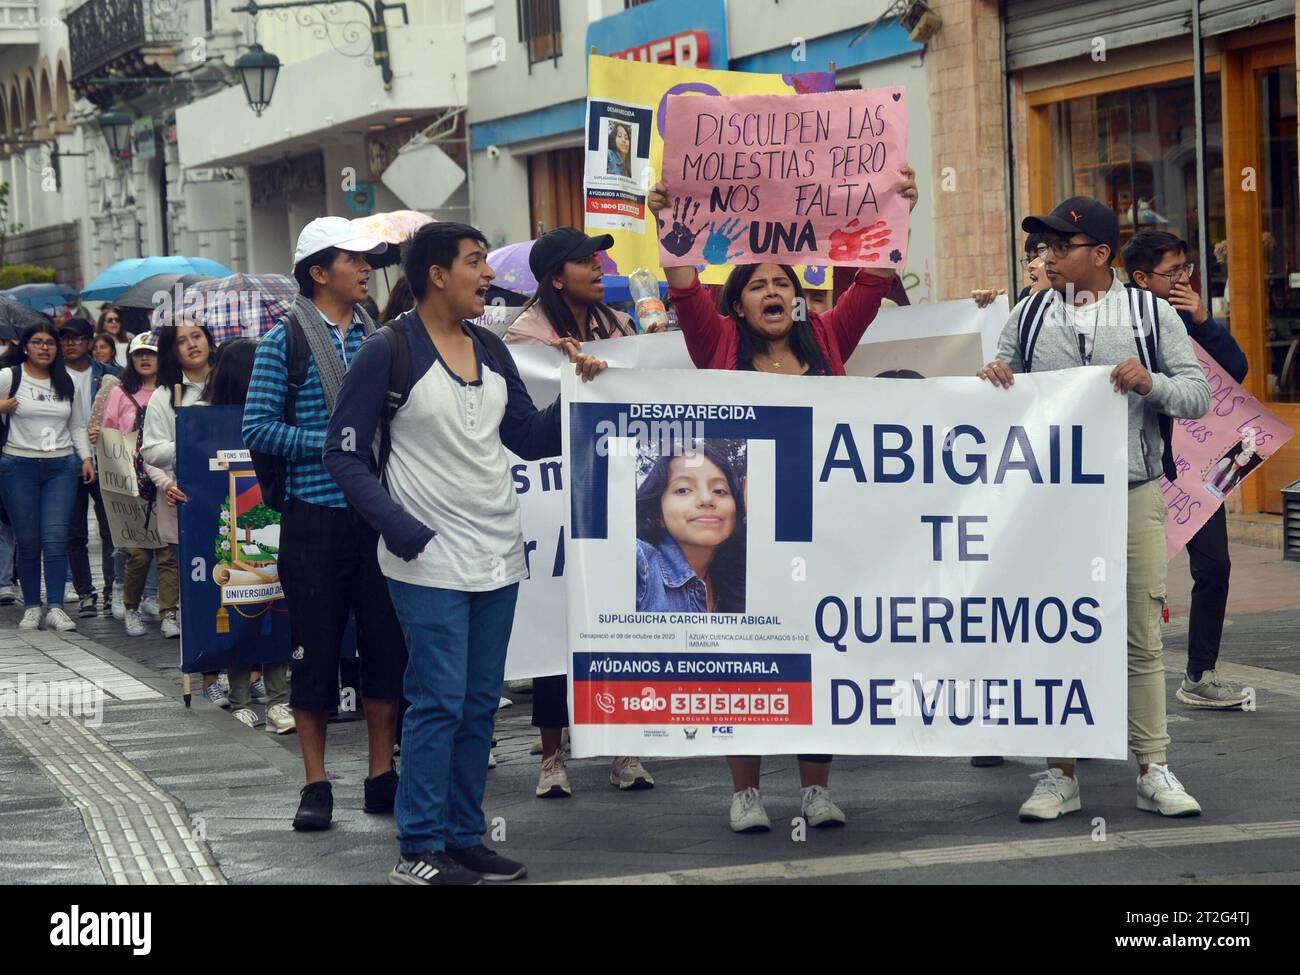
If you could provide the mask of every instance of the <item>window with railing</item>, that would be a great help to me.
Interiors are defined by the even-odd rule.
[[[560,14],[560,0],[517,0],[520,41],[526,44],[528,51],[528,61],[530,72],[532,65],[548,60],[557,61],[562,53],[562,38]]]

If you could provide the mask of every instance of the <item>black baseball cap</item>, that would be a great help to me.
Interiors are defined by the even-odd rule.
[[[1110,246],[1112,258],[1119,253],[1119,223],[1116,213],[1098,200],[1084,196],[1077,196],[1066,199],[1046,216],[1028,216],[1021,222],[1022,230],[1031,233],[1053,232],[1070,236],[1077,233],[1085,234],[1098,242]]]
[[[577,228],[561,227],[546,232],[535,241],[529,253],[529,266],[535,278],[539,280],[547,273],[566,261],[586,259],[597,253],[612,248],[614,243],[612,235],[607,234],[591,238]]]
[[[58,334],[60,338],[70,332],[80,339],[89,339],[94,337],[94,327],[90,322],[82,318],[74,316],[58,326]]]

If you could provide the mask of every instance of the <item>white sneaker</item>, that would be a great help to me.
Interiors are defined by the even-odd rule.
[[[729,815],[730,827],[734,832],[741,833],[764,831],[770,829],[770,820],[763,806],[760,791],[756,788],[751,787],[733,794]]]
[[[115,583],[113,589],[111,600],[111,613],[114,619],[120,621],[124,620],[126,611],[124,603],[123,588],[122,583]]]
[[[809,826],[816,827],[845,825],[846,820],[845,814],[831,798],[828,789],[818,784],[801,789],[801,815]]]
[[[42,619],[42,608],[38,606],[26,608],[18,626],[19,630],[39,630]]]
[[[1238,687],[1220,680],[1214,669],[1202,672],[1200,681],[1192,681],[1189,675],[1185,672],[1176,694],[1177,700],[1189,706],[1212,709],[1239,709],[1248,701],[1248,695]]]
[[[566,769],[566,755],[563,749],[558,749],[556,753],[541,763],[538,784],[536,788],[536,796],[540,798],[561,798],[571,796],[572,792]]]
[[[151,596],[147,596],[142,599],[139,607],[140,611],[145,618],[156,621],[160,619],[160,607],[157,597]]]
[[[281,703],[268,707],[266,715],[267,732],[281,735],[296,732],[296,723],[292,711],[288,705]]]
[[[73,585],[69,584],[65,586],[64,598],[62,602],[79,602],[80,596]]]
[[[1081,809],[1080,790],[1076,777],[1066,776],[1059,768],[1049,768],[1042,772],[1034,773],[1029,776],[1038,780],[1032,794],[1019,808],[1019,817],[1022,822],[1049,821]]]
[[[181,628],[177,619],[175,612],[168,612],[163,614],[161,621],[161,634],[165,639],[178,638],[181,634]]]
[[[621,790],[642,790],[652,788],[654,784],[654,779],[641,763],[639,757],[631,756],[623,756],[614,758],[611,766],[609,776],[610,784],[616,786]]]
[[[502,696],[500,696],[497,710],[501,710],[509,708],[513,705],[512,699]]]
[[[142,613],[138,610],[125,610],[125,628],[126,632],[129,636],[136,637],[143,636],[147,630]]]
[[[1198,802],[1188,794],[1183,786],[1167,766],[1150,763],[1146,773],[1137,778],[1137,808],[1144,811],[1155,812],[1168,817],[1187,817],[1200,815],[1202,810]]]
[[[232,712],[232,717],[243,724],[250,729],[255,729],[261,722],[254,710],[247,708],[242,708]]]
[[[0,587],[0,605],[11,605],[23,602],[21,594],[17,587],[10,585],[8,586]]]
[[[498,765],[494,750],[490,749],[489,754],[488,762],[487,766],[489,770],[495,769]]]
[[[52,607],[48,612],[45,618],[46,629],[53,629],[59,632],[69,632],[77,630],[76,624],[61,607]]]

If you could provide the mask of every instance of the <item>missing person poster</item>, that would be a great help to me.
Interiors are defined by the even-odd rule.
[[[210,671],[234,665],[246,666],[290,660],[289,620],[278,572],[279,514],[265,504],[241,432],[242,408],[234,406],[199,406],[182,408],[177,414],[177,481],[189,498],[179,508],[182,667],[191,672]]]
[[[591,98],[588,107],[584,185],[586,204],[586,226],[599,231],[610,230],[641,232],[644,226],[646,193],[653,180],[649,179],[650,153],[653,110],[650,106],[639,106]]]
[[[588,385],[563,377],[569,514],[566,566],[573,755],[666,755],[791,753],[1068,756],[1124,757],[1126,741],[1126,409],[1101,367],[1021,377],[1010,391],[970,378],[824,380],[716,372],[610,370]]]

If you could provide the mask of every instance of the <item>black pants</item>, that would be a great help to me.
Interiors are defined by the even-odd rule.
[[[106,597],[111,594],[114,581],[114,546],[98,483],[86,486],[79,476],[77,494],[69,527],[68,546],[69,571],[78,596],[84,597],[95,593],[88,553],[88,508],[93,500],[101,544],[101,563]]]
[[[1220,650],[1220,645],[1229,590],[1230,564],[1225,507],[1221,505],[1215,513],[1189,541],[1187,546],[1193,583],[1189,624],[1187,670],[1194,674],[1215,668]]]

